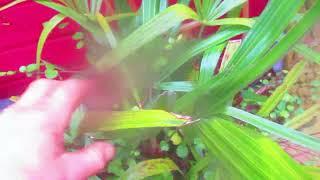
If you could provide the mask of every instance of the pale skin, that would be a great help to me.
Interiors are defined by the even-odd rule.
[[[78,106],[88,91],[88,83],[83,80],[77,80],[73,79],[64,81],[44,80],[38,80],[32,83],[19,100],[18,102],[6,109],[0,114],[0,145],[1,149],[0,158],[0,179],[25,180],[76,180],[87,179],[88,177],[97,173],[104,168],[114,155],[115,151],[114,147],[110,144],[103,142],[97,142],[83,149],[76,152],[66,152],[63,141],[63,133],[69,124],[72,113]]]

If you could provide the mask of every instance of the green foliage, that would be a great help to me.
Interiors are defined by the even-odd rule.
[[[219,18],[220,17],[228,12],[246,2],[246,0],[216,0],[218,1],[206,0],[202,1],[200,0],[195,0],[195,4],[198,15],[199,13],[200,18],[206,21],[212,21]]]
[[[271,112],[278,104],[288,91],[294,84],[297,80],[300,75],[303,71],[304,68],[306,64],[304,61],[301,61],[293,67],[287,75],[283,82],[283,84],[276,89],[273,93],[262,106],[258,113],[258,115],[262,116],[263,117],[268,117]],[[289,117],[289,113],[286,113],[286,115],[282,114],[281,116],[285,117],[283,118],[287,118]],[[284,108],[280,108],[280,113],[286,112],[288,111],[284,111],[285,107]]]
[[[187,174],[188,178],[194,180],[199,179],[199,173],[204,170],[208,165],[209,167],[210,162],[212,162],[212,159],[210,157],[206,157],[204,158],[203,158],[195,163],[196,164],[192,166],[192,167]],[[207,177],[206,179],[208,179]]]
[[[267,99],[267,97],[265,96],[260,95],[256,94],[252,88],[250,88],[242,92],[242,98],[243,98],[245,103],[256,103],[260,104],[264,103]]]
[[[176,152],[177,156],[183,159],[187,157],[189,153],[189,151],[186,145],[185,144],[181,144],[177,146]]]
[[[168,172],[173,171],[179,170],[179,169],[175,163],[172,160],[168,159],[153,159],[149,160],[143,161],[130,168],[129,168],[121,178],[121,179],[130,180],[134,180],[143,179],[146,177],[147,177]]]
[[[83,32],[77,32],[73,34],[72,39],[76,40],[80,40],[84,38],[84,36]]]
[[[78,23],[95,36],[103,34],[102,33],[102,31],[95,22],[92,21],[90,16],[85,16],[85,13],[79,13],[75,10],[76,8],[77,7],[72,7],[72,5],[66,6],[61,5],[61,4],[45,0],[37,0],[36,2],[43,5],[51,8],[59,12],[63,15],[68,17],[72,19]]]
[[[117,45],[117,41],[107,21],[106,21],[104,16],[100,13],[96,13],[96,18],[98,23],[103,30],[105,35],[106,39],[112,48],[115,48]]]
[[[310,136],[306,135],[302,133],[273,122],[263,118],[259,116],[254,115],[242,110],[231,107],[228,107],[225,113],[230,116],[245,122],[254,126],[258,128],[259,129],[278,136],[282,138],[287,139],[293,142],[302,146],[304,146],[314,150],[319,151],[320,149],[320,140],[317,138]]]
[[[196,13],[186,6],[177,4],[178,5],[171,6],[153,18],[153,20],[145,23],[127,37],[121,42],[116,50],[117,57],[119,61],[131,54],[139,48],[145,44],[151,41],[161,34],[162,34],[171,28],[175,25],[187,19],[192,18],[196,18]],[[143,39],[139,37],[142,33],[145,35]],[[176,18],[170,18],[174,16]],[[100,64],[105,63],[104,61]]]
[[[44,27],[42,32],[41,33],[37,46],[36,60],[36,64],[39,68],[40,66],[41,60],[41,56],[44,45],[50,33],[59,23],[65,19],[65,16],[61,14],[56,14],[58,15],[53,16],[49,21],[43,24]]]
[[[271,140],[265,137],[254,130],[239,126],[229,121],[224,120],[220,118],[214,118],[209,120],[204,120],[192,127],[190,127],[193,132],[198,134],[204,141],[208,148],[210,154],[214,157],[221,163],[223,167],[227,167],[227,173],[229,177],[244,179],[305,179],[309,176],[305,173],[300,165],[292,160],[287,154],[282,151],[278,145]]]
[[[290,119],[292,116],[293,115],[297,115],[302,112],[304,111],[301,105],[302,105],[302,101],[300,97],[289,95],[291,94],[286,93],[283,98],[278,104],[274,110],[270,113],[270,118],[273,120],[277,120],[278,118],[282,118],[286,123],[286,121],[290,121]]]
[[[162,140],[160,143],[160,147],[161,151],[169,151],[170,147],[168,143],[167,142]]]
[[[117,58],[117,62],[106,62],[106,57],[101,59],[101,61],[96,65],[101,66],[108,66],[117,64],[129,55],[133,53],[141,47],[167,31],[171,28],[178,24],[187,19],[200,20],[196,13],[188,7],[180,4],[175,5],[171,6],[166,9],[153,18],[152,21],[147,22],[141,26],[122,41],[117,48],[114,53]],[[214,21],[211,22],[201,22],[210,25],[212,22],[212,25],[219,25],[219,23],[215,24]],[[140,37],[141,34],[144,34],[144,38],[142,40]],[[248,22],[247,26],[251,26],[251,22]],[[244,23],[241,21],[234,21],[239,22]],[[170,18],[174,16],[176,18]],[[227,22],[223,24],[228,24]],[[110,56],[109,54],[106,56]],[[234,23],[237,24],[239,23]]]
[[[285,123],[285,126],[295,129],[297,129],[307,123],[311,121],[315,115],[319,114],[320,110],[320,105],[318,104],[316,104],[311,107],[307,109],[307,110],[293,118]]]
[[[180,135],[176,132],[174,132],[171,136],[171,138],[170,139],[173,145],[177,145],[181,144],[181,142],[182,140]]]
[[[181,126],[189,121],[187,119],[179,118],[174,115],[164,111],[160,110],[139,110],[137,111],[131,111],[113,112],[112,115],[112,119],[111,121],[108,112],[105,116],[106,119],[104,124],[100,124],[99,128],[96,130],[101,131],[110,131],[122,129],[143,128],[150,127],[148,128],[155,127],[172,127]],[[103,115],[102,113],[102,117],[103,119]]]
[[[194,87],[194,83],[189,81],[176,81],[174,82],[168,82],[158,83],[155,88],[166,91],[183,92],[187,92],[192,91]]]
[[[45,77],[49,79],[53,79],[57,77],[59,74],[58,69],[57,71],[56,66],[53,66],[55,65],[49,63],[45,63],[45,69],[46,67],[45,72]]]
[[[141,6],[140,10],[139,11],[138,22],[142,24],[144,24],[151,20],[151,19],[164,9],[165,9],[167,5],[167,1],[155,0],[151,1],[145,0],[143,0]]]
[[[284,55],[295,42],[308,30],[317,19],[319,15],[320,3],[316,3],[313,8],[308,11],[296,25],[275,45],[275,42],[280,36],[301,5],[303,1],[298,0],[293,3],[289,3],[274,1],[270,1],[266,9],[249,32],[238,50],[233,56],[225,70],[211,80],[195,89],[191,92],[185,95],[177,101],[175,111],[182,111],[191,105],[202,96],[205,99],[215,99],[204,112],[204,114],[214,114],[223,110],[225,106],[237,92],[247,86],[275,63],[280,57]]]
[[[122,163],[120,159],[116,159],[112,161],[111,161],[108,166],[108,172],[120,177],[121,175],[122,177],[122,173],[123,175],[125,171],[123,170]]]
[[[79,133],[79,126],[85,115],[86,110],[85,109],[83,106],[81,106],[76,109],[72,116],[70,125],[68,130],[65,134],[66,139],[67,137],[67,141],[69,144],[73,143],[74,139],[78,137]]]
[[[271,0],[266,9],[259,18],[251,19],[238,17],[242,5],[247,0],[195,0],[196,12],[188,7],[189,0],[178,0],[179,4],[169,6],[166,0],[143,0],[139,12],[132,12],[125,1],[115,1],[115,15],[105,17],[101,11],[102,0],[82,1],[65,0],[61,3],[43,0],[37,0],[38,3],[60,12],[46,23],[39,39],[35,64],[21,66],[18,71],[29,75],[37,72],[44,67],[44,73],[47,78],[56,78],[62,69],[41,59],[41,53],[46,40],[52,30],[56,27],[63,28],[66,24],[61,23],[66,16],[73,19],[92,35],[99,46],[106,47],[106,54],[100,59],[92,62],[100,70],[105,70],[111,66],[118,66],[126,71],[130,84],[132,98],[127,98],[117,106],[111,117],[109,113],[103,112],[88,112],[88,116],[98,113],[102,119],[99,127],[94,128],[92,136],[99,140],[112,139],[117,149],[117,156],[109,165],[107,170],[114,179],[174,179],[173,171],[188,171],[187,177],[191,179],[307,179],[311,175],[316,177],[316,171],[305,168],[293,161],[270,137],[262,135],[263,131],[317,151],[320,150],[319,140],[253,114],[229,106],[233,101],[236,94],[241,93],[245,103],[263,104],[260,114],[266,118],[273,111],[275,118],[280,116],[293,124],[301,123],[300,119],[308,119],[315,110],[311,109],[289,121],[290,117],[297,109],[298,100],[287,94],[288,89],[294,82],[303,68],[305,62],[300,62],[287,76],[283,84],[267,99],[250,88],[250,84],[262,75],[292,47],[308,59],[317,60],[317,53],[300,44],[294,45],[318,19],[320,14],[320,1],[316,1],[314,5],[298,19],[296,17],[305,0],[281,1]],[[214,75],[214,70],[218,65],[219,60],[227,43],[230,39],[243,33],[247,33],[240,47],[235,53],[224,70]],[[186,32],[180,32],[183,26],[193,23],[203,28],[207,26],[219,26],[218,31],[205,38],[200,35],[191,39],[185,36]],[[69,132],[64,135],[71,145],[75,137],[79,137],[78,126],[85,112],[75,112]],[[86,45],[83,32],[76,32],[72,38],[78,42],[75,48],[81,48]],[[134,70],[139,71],[149,80],[135,78]],[[110,27],[110,21],[118,21],[119,30]],[[0,72],[0,76],[15,74],[17,71]],[[233,118],[242,121],[244,127],[240,127]],[[155,152],[173,159],[160,158]],[[268,85],[269,80],[263,80],[261,84]],[[146,156],[145,148],[153,153]],[[191,79],[185,78],[192,72]],[[199,63],[199,68],[192,67]],[[192,22],[183,23],[186,19]],[[174,111],[176,114],[166,111]]]
[[[174,73],[175,71],[193,57],[203,52],[211,47],[214,47],[221,44],[222,43],[233,37],[245,32],[248,28],[238,27],[236,28],[229,28],[215,34],[208,38],[201,41],[190,48],[174,61],[173,61],[167,65],[164,69],[162,69],[160,76],[160,81],[164,80]]]
[[[294,46],[294,50],[300,54],[302,54],[305,58],[309,60],[317,63],[320,64],[320,53],[313,50],[304,44],[303,44],[299,43],[301,44],[297,44]]]
[[[198,83],[202,83],[206,82],[212,78],[214,72],[213,72],[216,68],[220,57],[223,50],[226,45],[226,44],[223,43],[223,44],[217,46],[213,46],[213,47],[205,51],[201,62],[200,70],[199,79]]]
[[[100,180],[102,179],[96,176],[92,176],[88,178],[90,179],[88,180]]]

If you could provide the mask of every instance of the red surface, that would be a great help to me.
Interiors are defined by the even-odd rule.
[[[268,0],[249,0],[249,16],[251,17],[255,17],[260,15],[260,14],[263,10],[268,2]]]
[[[57,13],[50,9],[33,2],[29,1],[12,7],[0,12],[0,37],[1,41],[0,46],[0,71],[18,70],[20,66],[34,63],[36,58],[36,48],[38,39],[42,30],[42,23],[47,21]],[[69,20],[65,20],[70,23],[66,28],[62,29],[56,28],[53,33],[49,37],[45,45],[42,58],[50,62],[69,69],[78,69],[86,65],[85,54],[85,49],[76,49],[76,41],[72,39],[72,34],[80,29],[79,25]],[[0,98],[3,98],[20,94],[33,79],[25,76],[24,74],[17,74],[12,76],[0,77]],[[0,0],[0,6],[3,6],[10,1],[5,0]]]

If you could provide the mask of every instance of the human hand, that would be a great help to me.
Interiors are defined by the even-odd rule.
[[[65,81],[43,80],[38,80],[31,84],[27,90],[16,103],[3,111],[0,115],[0,136],[1,140],[0,149],[0,179],[21,179],[62,180],[74,180],[85,179],[103,169],[106,163],[112,159],[115,151],[112,145],[106,143],[100,142],[95,143],[86,148],[76,152],[66,152],[64,148],[63,136],[64,130],[68,127],[73,111],[79,106],[80,102],[89,89],[87,81],[74,79]]]

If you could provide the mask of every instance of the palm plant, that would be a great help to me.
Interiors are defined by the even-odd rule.
[[[202,170],[209,167],[213,173],[209,178],[218,179],[310,179],[320,177],[317,169],[300,165],[285,153],[275,141],[281,138],[316,151],[320,151],[320,140],[266,119],[284,94],[298,76],[306,61],[301,62],[292,72],[285,84],[270,97],[256,115],[231,106],[232,102],[237,93],[261,76],[292,48],[297,50],[318,63],[319,55],[301,44],[296,45],[301,37],[310,29],[320,16],[320,1],[315,1],[312,7],[302,14],[298,13],[305,0],[279,1],[271,0],[259,18],[239,18],[239,13],[246,0],[194,0],[195,11],[188,7],[189,0],[179,0],[177,4],[169,6],[167,0],[143,0],[140,9],[133,13],[126,1],[115,1],[115,14],[106,16],[101,14],[101,4],[110,2],[99,0],[83,1],[60,0],[60,3],[38,0],[40,4],[57,10],[59,14],[55,16],[46,24],[39,40],[36,64],[41,65],[41,52],[46,39],[52,29],[58,25],[65,17],[71,18],[80,24],[100,45],[105,47],[105,55],[92,63],[101,71],[120,65],[128,74],[134,74],[136,69],[151,78],[130,78],[130,87],[132,98],[126,99],[110,121],[104,121],[100,126],[90,130],[90,132],[100,132],[99,138],[109,138],[118,135],[131,134],[138,142],[145,139],[145,133],[163,128],[175,128],[177,133],[184,138],[191,149],[194,164],[183,177],[193,179],[200,178]],[[140,179],[177,170],[183,173],[171,159],[155,159],[143,161],[132,166],[125,172],[120,173],[121,179]],[[232,38],[245,33],[243,42],[222,70],[214,74],[213,72],[228,41]],[[200,36],[190,39],[181,37],[181,29],[196,25],[202,29],[208,26],[217,26],[219,30],[207,37]],[[199,138],[206,146],[204,154],[191,148],[195,138]],[[194,59],[201,59],[199,73],[192,73],[189,67]],[[109,25],[115,21],[119,24],[117,30]],[[145,94],[149,94],[147,98],[142,98]],[[132,129],[141,129],[133,132]]]

